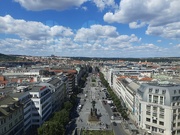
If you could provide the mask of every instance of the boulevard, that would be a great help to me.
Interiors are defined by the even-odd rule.
[[[112,104],[106,103],[111,101],[109,96],[108,95],[106,88],[103,86],[102,85],[98,75],[96,74],[89,74],[89,75],[86,82],[82,92],[77,96],[79,100],[77,106],[77,108],[73,111],[74,115],[74,118],[70,124],[68,129],[69,133],[66,133],[69,135],[74,133],[70,130],[70,128],[74,130],[76,129],[77,131],[84,130],[104,130],[102,131],[110,130],[114,132],[114,135],[128,135],[127,132],[125,132],[121,124],[122,123],[122,119],[119,113],[117,112],[113,112],[113,109],[111,108],[116,107]],[[95,101],[95,108],[97,109],[97,113],[99,117],[99,121],[97,122],[91,122],[88,120],[92,107],[92,101]]]

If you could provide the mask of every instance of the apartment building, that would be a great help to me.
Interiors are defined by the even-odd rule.
[[[10,96],[17,101],[23,105],[23,112],[24,116],[23,117],[24,121],[24,125],[23,130],[24,128],[24,133],[29,134],[31,129],[35,128],[35,129],[41,125],[48,119],[51,114],[61,108],[62,104],[64,101],[66,97],[67,93],[67,89],[66,85],[68,84],[67,79],[67,77],[63,75],[60,76],[51,78],[47,83],[43,82],[39,83],[29,86],[22,86],[24,85],[19,86],[15,89],[11,89],[12,94],[11,92]]]
[[[0,97],[0,134],[3,135],[22,135],[23,133],[23,108],[22,104],[11,97],[10,96],[2,95]]]
[[[128,108],[129,114],[130,112],[133,116],[135,113],[135,108],[136,110],[135,103],[136,93],[138,88],[140,87],[139,85],[129,78],[127,77],[116,75],[115,74],[113,89],[115,93],[121,100],[122,102],[123,100],[124,106],[125,106]]]
[[[52,113],[58,110],[62,107],[62,103],[63,104],[65,99],[67,95],[66,88],[66,83],[59,78],[53,78],[49,81],[48,82],[49,85],[45,85],[51,89],[51,96],[52,102],[51,100],[52,104]]]
[[[38,84],[33,86],[29,92],[30,96],[31,96],[32,104],[32,123],[33,127],[38,127],[44,123],[44,121],[46,121],[48,119],[52,112],[52,108],[51,95],[51,89],[46,86],[50,84],[40,83]]]
[[[23,111],[24,117],[23,115],[24,119],[23,117],[24,121],[24,131],[25,133],[29,131],[27,130],[30,130],[32,123],[31,118],[32,120],[31,112],[32,114],[32,101],[30,95],[28,91],[28,86],[18,86],[15,91],[11,94],[9,95],[12,97],[17,101],[21,103],[23,106]]]
[[[68,83],[67,87],[68,85],[68,90],[69,94],[72,94],[74,92],[75,86],[75,76],[77,73],[77,71],[66,67],[67,68],[57,69],[51,69],[48,71],[52,72],[52,71],[56,73],[57,74],[61,74],[65,75],[68,79]]]
[[[113,87],[114,83],[113,85],[114,81],[114,75],[118,75],[129,76],[134,76],[145,75],[149,77],[151,77],[152,73],[153,75],[154,69],[132,69],[127,67],[119,68],[114,68],[107,66],[106,66],[102,68],[101,71],[103,74],[105,78],[111,87]]]
[[[164,135],[179,135],[180,133],[180,85],[169,84],[161,83],[152,83],[150,84],[142,84],[140,88],[138,89],[137,93],[137,97],[136,103],[139,104],[138,109],[137,107],[138,113],[137,111],[138,116],[138,120],[137,122],[139,126],[143,129],[147,130],[148,133]]]

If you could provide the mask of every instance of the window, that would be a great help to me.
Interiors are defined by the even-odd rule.
[[[164,114],[160,114],[159,117],[160,118],[164,119]]]
[[[177,115],[173,115],[173,120],[176,120]]]
[[[149,105],[146,106],[147,111],[150,111],[151,110],[151,106]]]
[[[150,115],[151,114],[150,111],[146,111],[146,115]]]
[[[157,89],[156,88],[155,93],[158,93],[159,91],[159,89]]]
[[[163,98],[164,97],[160,96],[160,104],[163,104]]]
[[[162,90],[162,94],[165,94],[166,92],[166,90]]]
[[[174,94],[176,94],[176,90],[174,90]]]
[[[151,88],[149,88],[149,93],[151,93],[153,89]]]
[[[153,111],[157,112],[157,107],[153,107]]]
[[[146,125],[146,129],[150,129],[150,126],[148,125]]]
[[[153,119],[153,123],[155,123],[156,125],[157,121],[158,120]]]
[[[160,108],[160,113],[164,113],[164,108]]]
[[[180,122],[178,122],[178,126],[180,126]]]
[[[153,103],[158,103],[158,96],[156,96],[154,95],[153,99]]]
[[[180,108],[178,108],[178,112],[180,112]]]
[[[176,96],[172,97],[173,102],[174,101],[176,101],[180,100],[180,96]]]
[[[152,131],[157,132],[157,127],[152,127]]]
[[[174,108],[173,113],[176,113],[176,109],[175,110]]]
[[[34,94],[34,98],[38,98],[37,94]]]
[[[152,95],[149,95],[149,102],[152,102]]]
[[[157,117],[157,112],[154,112],[153,115],[155,117]]]
[[[150,118],[146,118],[146,121],[150,122]]]
[[[33,113],[32,116],[39,116],[39,113]]]
[[[164,125],[164,122],[160,121],[159,120],[159,125]]]
[[[32,122],[39,122],[39,119],[33,119]]]
[[[164,130],[163,129],[159,129],[160,134],[161,133],[164,133]]]

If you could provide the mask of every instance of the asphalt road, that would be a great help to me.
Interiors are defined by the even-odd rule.
[[[105,92],[101,90],[103,90],[104,89],[100,83],[99,84],[100,80],[98,76],[92,74],[91,73],[87,79],[87,81],[82,93],[78,94],[79,100],[79,102],[77,106],[81,104],[83,106],[82,109],[75,108],[72,113],[72,117],[73,119],[67,126],[67,135],[69,135],[73,133],[72,129],[79,128],[81,128],[91,130],[98,130],[102,129],[109,130],[113,130],[115,134],[116,135],[127,135],[124,131],[120,123],[120,119],[115,117],[116,124],[113,124],[113,120],[112,122],[111,117],[113,114],[112,110],[109,104],[105,104],[102,102],[105,98]],[[100,121],[97,123],[96,124],[92,123],[89,122],[88,119],[90,112],[91,107],[92,109],[92,103],[91,105],[92,100],[95,100],[96,102],[95,108],[96,107],[98,111],[98,114],[101,114]],[[92,77],[96,79],[95,85],[92,85]],[[106,128],[106,125],[108,125],[108,128]],[[86,93],[86,97],[85,95]]]

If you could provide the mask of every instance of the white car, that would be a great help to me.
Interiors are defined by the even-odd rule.
[[[114,116],[111,116],[111,120],[114,120]]]

